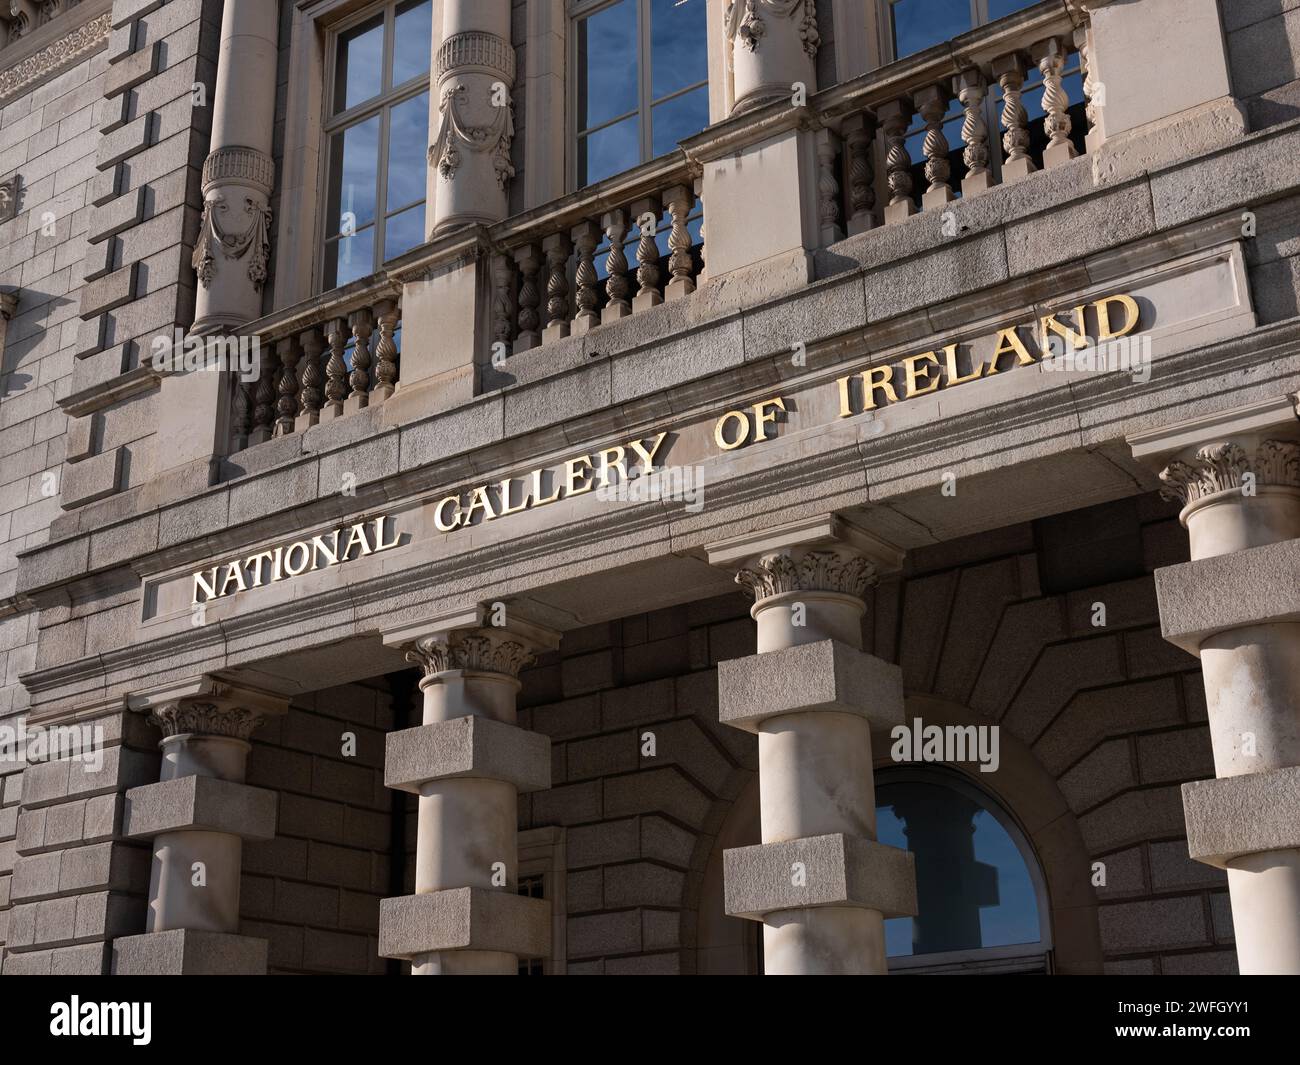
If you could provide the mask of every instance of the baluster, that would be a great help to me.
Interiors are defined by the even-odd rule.
[[[618,320],[631,314],[630,283],[628,276],[628,263],[624,247],[628,227],[626,213],[621,209],[616,209],[604,214],[601,223],[605,234],[610,242],[605,264],[607,273],[606,288],[607,302],[602,311],[602,323]]]
[[[871,155],[873,127],[873,118],[869,112],[861,112],[843,120],[840,131],[844,146],[844,165],[848,195],[848,234],[854,235],[871,229],[875,224],[873,210],[875,202],[874,175]]]
[[[275,425],[275,410],[276,394],[275,381],[277,372],[276,359],[272,357],[263,357],[259,379],[254,394],[254,405],[251,431],[249,435],[249,445],[255,445],[271,439]]]
[[[278,398],[276,402],[277,416],[273,435],[280,436],[289,435],[294,432],[295,420],[297,413],[297,394],[299,389],[296,368],[299,352],[291,336],[277,340],[276,348],[280,369],[277,385]]]
[[[321,390],[324,379],[320,363],[320,358],[325,345],[320,329],[313,327],[299,333],[299,341],[303,354],[299,375],[300,389],[298,397],[299,411],[296,422],[297,431],[302,432],[319,422],[323,395]]]
[[[943,128],[949,97],[945,86],[931,85],[920,90],[914,97],[917,108],[926,126],[923,149],[926,160],[924,171],[929,186],[922,196],[923,210],[941,208],[955,198],[950,185],[951,164],[949,159],[950,147]]]
[[[369,400],[371,355],[369,345],[369,340],[372,330],[372,324],[369,311],[363,308],[348,315],[348,322],[353,336],[352,363],[352,370],[349,376],[349,382],[351,393],[345,403],[345,412],[351,413],[367,407]]]
[[[348,392],[345,354],[348,334],[345,321],[341,318],[334,318],[329,321],[326,327],[326,337],[330,351],[326,367],[326,384],[325,391],[327,404],[322,412],[332,418],[342,415]]]
[[[993,71],[999,82],[1003,99],[1001,121],[1005,131],[1002,140],[1006,157],[1002,167],[1002,182],[1006,183],[1021,179],[1035,172],[1037,168],[1028,154],[1030,137],[1027,126],[1027,117],[1021,98],[1025,70],[1023,61],[1017,53],[994,60]]]
[[[640,234],[636,251],[638,292],[633,301],[633,311],[640,312],[658,305],[664,301],[659,288],[660,283],[659,252],[655,236],[661,212],[661,205],[653,196],[637,200],[631,206],[633,222]]]
[[[692,242],[687,222],[694,202],[693,190],[684,185],[673,185],[663,193],[662,201],[670,216],[671,224],[669,239],[669,269],[670,279],[666,287],[665,296],[669,301],[689,295],[695,290],[695,283],[692,277],[694,266],[691,250]]]
[[[886,224],[902,221],[916,212],[916,206],[912,199],[913,182],[911,172],[911,160],[906,148],[905,142],[908,126],[913,113],[910,101],[898,98],[885,104],[878,111],[885,138],[887,179],[891,197],[885,209],[885,220]]]
[[[511,337],[513,313],[512,299],[513,283],[513,272],[511,268],[511,259],[503,254],[493,254],[491,261],[491,269],[493,302],[493,347],[492,356],[495,361],[498,352],[508,356],[511,352]]]
[[[1093,77],[1091,57],[1092,53],[1091,32],[1091,25],[1085,24],[1074,31],[1073,40],[1080,59],[1081,72],[1083,76],[1083,90],[1086,102],[1085,113],[1088,128],[1085,140],[1087,152],[1095,152],[1104,139],[1104,132],[1102,128],[1102,111],[1104,107],[1104,94]]]
[[[546,312],[547,322],[542,337],[544,343],[568,336],[570,331],[568,319],[569,314],[567,264],[572,249],[568,234],[556,233],[543,239],[543,250],[546,258],[547,274],[546,286],[547,298]]]
[[[831,130],[823,128],[814,132],[814,141],[818,162],[817,183],[819,230],[819,239],[821,246],[827,246],[843,239],[844,234],[840,224],[840,186],[835,174],[836,147]]]
[[[963,158],[968,171],[962,182],[962,196],[967,197],[986,191],[993,184],[989,165],[988,131],[984,108],[986,82],[982,73],[974,67],[963,71],[953,79],[953,91],[965,111],[961,132],[964,145]]]
[[[1043,152],[1043,165],[1045,169],[1060,165],[1076,157],[1078,153],[1070,138],[1072,120],[1068,112],[1069,98],[1062,84],[1062,72],[1065,62],[1067,45],[1061,38],[1051,37],[1034,45],[1034,54],[1043,82],[1042,106],[1045,113],[1044,123],[1049,142]]]
[[[256,381],[243,381],[236,377],[234,399],[234,429],[235,435],[234,450],[241,450],[249,445],[252,422]]]
[[[530,244],[514,249],[513,255],[520,274],[520,282],[518,296],[518,330],[512,350],[517,353],[536,346],[541,342],[539,308],[540,294],[537,277],[541,263],[541,258],[536,244]]]
[[[600,228],[592,221],[583,221],[571,229],[571,238],[577,250],[577,261],[575,271],[576,294],[575,299],[577,309],[572,330],[574,335],[581,335],[601,323],[599,308],[599,283],[593,255],[602,235]]]
[[[694,180],[693,189],[696,201],[700,203],[701,209],[699,232],[699,247],[698,251],[700,266],[696,279],[697,285],[702,284],[708,279],[707,268],[705,233],[707,220],[704,211],[704,205],[702,199],[703,179],[701,175]]]
[[[395,337],[399,314],[397,301],[391,297],[376,301],[372,311],[380,331],[374,347],[374,386],[370,394],[370,403],[381,403],[394,394],[398,378],[398,353]]]

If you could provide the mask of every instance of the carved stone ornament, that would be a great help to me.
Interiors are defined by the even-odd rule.
[[[1300,441],[1264,440],[1256,449],[1253,457],[1240,445],[1229,441],[1208,445],[1198,450],[1194,462],[1173,461],[1158,475],[1163,484],[1161,497],[1187,505],[1219,492],[1242,488],[1247,474],[1253,476],[1255,486],[1269,485],[1300,488]]]
[[[752,594],[756,601],[787,592],[834,592],[862,598],[868,587],[877,582],[876,564],[857,554],[841,554],[831,551],[807,550],[763,556],[753,568],[742,568],[736,575],[736,582]]]
[[[799,18],[799,32],[805,52],[811,57],[815,57],[820,41],[813,0],[730,0],[724,9],[725,30],[728,41],[755,53],[767,31],[764,15],[774,18]]]
[[[0,222],[8,221],[16,217],[20,210],[23,188],[21,175],[15,174],[0,184]]]
[[[254,730],[264,719],[260,713],[229,703],[196,698],[179,700],[156,707],[150,712],[150,718],[162,730],[164,737],[188,734],[229,737],[247,741]]]
[[[428,154],[429,164],[435,166],[443,180],[451,180],[462,163],[462,150],[478,153],[490,152],[499,188],[503,189],[516,172],[509,158],[514,131],[512,103],[508,98],[503,106],[493,106],[493,119],[488,124],[475,126],[465,122],[461,112],[468,87],[461,82],[443,87],[439,104],[440,122],[438,135]],[[489,89],[489,100],[493,90]]]
[[[53,75],[88,54],[106,41],[111,31],[112,11],[105,12],[0,73],[0,103],[5,103],[34,84]],[[20,29],[15,37],[13,28],[20,23],[16,20],[10,24],[11,40],[20,38],[27,27]],[[51,19],[63,11],[62,7],[51,15]]]
[[[245,214],[249,220],[243,232],[225,233],[217,218],[229,209],[223,195],[213,193],[204,202],[199,234],[191,261],[201,284],[207,289],[213,279],[218,252],[225,260],[234,261],[248,256],[248,276],[256,290],[260,291],[266,279],[270,250],[269,234],[271,219],[271,211],[250,197],[245,197]]]
[[[499,673],[516,678],[521,669],[535,658],[532,650],[520,642],[510,639],[508,633],[488,629],[460,631],[418,639],[406,653],[406,660],[419,667],[427,677],[452,670]]]

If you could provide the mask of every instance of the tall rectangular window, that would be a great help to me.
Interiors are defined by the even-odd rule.
[[[887,0],[894,59],[902,58],[951,39],[977,27],[1036,4],[1040,0]]]
[[[323,234],[321,288],[327,290],[375,272],[384,263],[423,242],[429,111],[429,76],[432,41],[432,0],[404,0],[389,3],[334,34],[325,136],[326,207]]]
[[[673,150],[677,143],[708,125],[706,0],[574,0],[570,8],[573,16],[575,127],[575,187],[584,187]]]

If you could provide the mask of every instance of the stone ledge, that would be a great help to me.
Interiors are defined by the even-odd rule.
[[[867,718],[873,727],[883,729],[904,722],[902,669],[839,641],[829,639],[782,650],[719,662],[719,721],[755,733],[764,720],[790,713],[824,711],[847,713]]]
[[[1182,784],[1182,790],[1189,856],[1196,860],[1222,869],[1239,856],[1270,851],[1300,848],[1300,766]]]
[[[550,739],[544,735],[483,717],[465,716],[448,721],[419,726],[386,735],[385,786],[418,795],[421,785],[429,781],[456,778],[482,778],[509,782],[524,793],[550,788]]]
[[[151,839],[164,832],[192,830],[226,832],[247,840],[270,840],[276,836],[277,794],[269,790],[207,776],[187,776],[130,789],[126,792],[123,819],[123,835],[133,839]]]
[[[879,910],[885,918],[917,915],[914,861],[912,853],[867,839],[839,834],[834,834],[725,850],[724,857],[725,910],[728,915],[757,920],[774,911],[825,906],[851,906]],[[803,887],[792,884],[792,865],[802,862],[807,879]]]
[[[425,953],[455,950],[499,951],[525,957],[543,957],[550,951],[550,901],[517,895],[510,891],[467,887],[383,899],[380,906],[379,953],[382,957],[407,959]]]
[[[179,929],[119,938],[113,941],[112,975],[166,976],[171,975],[266,975],[269,942],[263,939],[218,932]]]
[[[1157,569],[1155,578],[1163,638],[1194,655],[1199,655],[1201,644],[1216,633],[1245,626],[1281,622],[1300,622],[1300,583],[1285,578],[1300,572],[1300,538]]]

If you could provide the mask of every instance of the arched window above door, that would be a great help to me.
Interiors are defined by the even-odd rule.
[[[1033,851],[1014,820],[992,797],[958,773],[943,768],[905,767],[880,771],[876,779],[877,833],[880,842],[911,851],[915,856],[919,915],[886,921],[886,946],[891,972],[1050,972],[1050,913],[1044,879]]]

